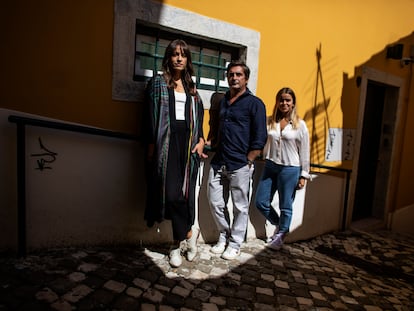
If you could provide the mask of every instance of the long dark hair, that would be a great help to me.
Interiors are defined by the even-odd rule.
[[[170,42],[165,51],[163,59],[162,64],[163,75],[167,83],[168,87],[175,88],[176,84],[173,78],[171,62],[170,61],[173,54],[178,46],[180,47],[182,54],[186,56],[187,60],[186,68],[182,72],[182,77],[184,85],[193,96],[196,92],[196,89],[192,77],[194,75],[194,71],[191,56],[191,52],[186,42],[180,39],[177,39]]]

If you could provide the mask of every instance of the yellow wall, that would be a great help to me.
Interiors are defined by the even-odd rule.
[[[313,138],[312,163],[323,163],[326,131],[327,127],[356,128],[358,111],[359,91],[355,83],[355,71],[366,65],[383,70],[408,79],[409,72],[400,68],[398,62],[385,60],[384,49],[389,44],[405,39],[407,45],[414,44],[412,33],[414,29],[414,1],[408,0],[353,0],[343,1],[321,0],[262,0],[258,1],[242,0],[237,2],[217,0],[168,0],[164,3],[258,31],[261,35],[257,95],[263,99],[269,111],[273,108],[275,94],[280,87],[291,86],[297,93],[299,114],[306,119]],[[128,133],[139,133],[140,107],[137,103],[112,101],[111,96],[112,68],[113,0],[58,1],[48,0],[37,2],[27,0],[5,1],[0,4],[2,81],[0,85],[0,108],[6,108]],[[399,176],[399,188],[396,198],[397,207],[414,203],[408,185],[413,171],[414,139],[408,134],[413,132],[414,116],[413,105],[407,105],[401,142],[401,156]],[[320,72],[322,79],[318,81],[318,64],[316,53],[319,48],[321,52]],[[404,95],[412,104],[414,96],[413,91]],[[334,163],[352,169],[352,162]]]
[[[113,1],[90,0],[74,2],[69,0],[58,1],[46,0],[39,2],[19,0],[15,1],[4,1],[1,5],[1,62],[2,82],[0,86],[0,107],[91,125],[124,132],[136,132],[138,120],[136,103],[116,102],[112,100],[112,44],[113,22]]]
[[[408,133],[413,133],[414,114],[413,107],[414,94],[410,87],[408,68],[402,69],[398,61],[386,59],[385,49],[390,44],[400,42],[405,43],[405,54],[414,42],[414,20],[412,16],[414,9],[414,1],[366,0],[335,1],[325,0],[309,1],[305,0],[285,1],[278,0],[242,1],[235,2],[216,0],[195,1],[187,0],[165,0],[164,3],[256,30],[261,34],[258,77],[257,95],[263,99],[270,114],[273,107],[275,94],[280,87],[289,86],[296,91],[299,113],[306,121],[313,136],[311,163],[323,163],[325,149],[327,128],[356,128],[357,124],[359,97],[359,90],[356,86],[356,77],[360,72],[362,66],[370,66],[403,78],[407,81],[406,89],[411,91],[403,95],[411,103],[404,112],[402,122],[406,123],[397,153],[402,154],[397,175],[398,184],[395,196],[395,208],[409,205],[413,202],[411,191],[407,185],[414,170],[413,159],[414,155],[414,141]],[[324,163],[330,165],[339,165],[345,168],[353,169],[351,160],[341,163]],[[320,71],[321,75],[318,76],[317,50],[321,50]]]

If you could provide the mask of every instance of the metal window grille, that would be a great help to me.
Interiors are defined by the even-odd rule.
[[[161,71],[162,60],[166,48],[170,41],[177,38],[183,39],[190,47],[195,76],[194,78],[197,88],[201,89],[217,91],[226,91],[228,88],[226,77],[226,67],[231,60],[239,58],[241,53],[241,47],[227,43],[219,42],[193,35],[195,34],[182,33],[175,30],[143,24],[137,21],[136,30],[134,73],[133,79],[136,81],[146,81]]]

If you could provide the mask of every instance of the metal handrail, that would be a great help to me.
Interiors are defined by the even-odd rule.
[[[77,132],[108,137],[123,139],[134,140],[139,140],[139,136],[120,132],[111,131],[93,127],[89,127],[75,124],[59,122],[47,120],[37,119],[25,117],[10,115],[8,121],[13,123],[34,126],[63,130],[68,131]]]
[[[113,138],[139,141],[139,136],[118,132],[110,131],[102,129],[74,124],[25,117],[10,115],[8,119],[9,122],[16,123],[17,127],[17,195],[18,247],[18,256],[25,256],[27,244],[26,235],[26,187],[25,164],[25,126],[27,125],[61,130],[103,136]]]
[[[18,256],[25,256],[27,243],[26,238],[26,187],[25,164],[25,126],[27,125],[54,129],[88,134],[114,138],[137,141],[141,140],[139,136],[119,132],[111,131],[93,127],[89,127],[75,124],[52,121],[12,115],[8,117],[9,122],[16,123],[17,127],[17,198],[18,220]],[[313,167],[345,172],[346,174],[346,182],[344,204],[342,219],[342,230],[344,230],[346,226],[346,219],[348,200],[350,177],[352,170],[324,165],[314,164],[309,165]]]

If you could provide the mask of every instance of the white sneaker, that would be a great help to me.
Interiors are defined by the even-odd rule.
[[[224,259],[228,260],[232,260],[236,258],[240,255],[240,249],[237,249],[230,246],[228,246],[224,252],[221,257]]]
[[[187,260],[191,262],[191,260],[192,262],[197,254],[197,241],[200,231],[198,228],[193,228],[192,230],[192,234],[191,238],[187,239]]]
[[[215,254],[222,254],[225,250],[226,243],[224,242],[219,242],[211,248],[210,251]]]
[[[283,233],[277,233],[274,239],[266,245],[267,247],[272,249],[275,250],[279,250],[282,248],[285,236],[285,233],[281,232]]]
[[[169,262],[172,267],[179,267],[182,263],[181,248],[177,248],[177,249],[172,250],[169,255],[169,259],[170,258]]]

